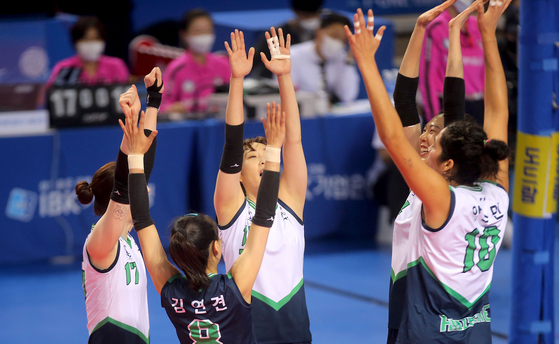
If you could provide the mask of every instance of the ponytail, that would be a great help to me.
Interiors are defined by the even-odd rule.
[[[189,214],[178,219],[174,224],[171,230],[171,234],[169,250],[171,257],[177,266],[183,271],[189,284],[189,288],[194,291],[207,288],[210,284],[210,280],[206,273],[206,270],[211,249],[210,246],[214,241],[219,240],[215,223],[209,216],[202,214]]]
[[[85,181],[81,181],[76,185],[75,190],[78,200],[82,204],[90,204],[95,196],[94,211],[97,216],[101,216],[106,212],[112,191],[114,182],[115,166],[116,166],[115,162],[109,162],[103,166],[93,175],[91,183]]]

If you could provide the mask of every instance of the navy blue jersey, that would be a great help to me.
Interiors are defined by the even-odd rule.
[[[227,275],[220,275],[211,274],[211,285],[206,289],[198,292],[192,291],[188,286],[188,282],[183,275],[174,275],[164,286],[161,291],[161,302],[175,328],[181,344],[201,343],[248,344],[256,343],[252,327],[252,306],[245,301],[234,280]]]

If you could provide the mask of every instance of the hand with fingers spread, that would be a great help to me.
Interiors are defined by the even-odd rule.
[[[138,113],[126,114],[125,112],[125,125],[120,118],[119,123],[126,137],[128,144],[129,151],[129,155],[142,155],[146,153],[149,149],[153,141],[157,134],[157,130],[152,132],[149,137],[145,137],[144,130],[145,114],[142,110],[140,117],[140,121],[139,126],[137,125],[138,121]]]
[[[288,34],[284,40],[283,31],[280,27],[277,32],[277,36],[275,28],[271,26],[270,32],[266,32],[265,36],[268,42],[271,54],[271,58],[270,62],[262,51],[261,54],[261,58],[267,69],[278,76],[290,73],[291,69],[290,52],[291,40],[291,36]]]
[[[141,103],[139,99],[137,89],[133,83],[130,88],[124,93],[120,95],[119,100],[119,104],[122,110],[125,115],[127,114],[131,116],[134,114],[137,116],[141,109]]]
[[[419,16],[416,22],[416,27],[420,27],[424,29],[435,19],[443,12],[455,3],[458,0],[447,0],[441,4],[425,12]]]
[[[374,25],[374,18],[371,8],[368,12],[368,25],[366,26],[364,14],[360,8],[354,16],[355,34],[352,34],[348,26],[345,26],[345,31],[349,41],[352,53],[360,68],[366,63],[374,61],[374,57],[380,45],[381,40],[386,27],[382,26],[377,32],[376,35],[373,35]],[[368,30],[361,30],[361,27],[366,28]]]
[[[231,76],[234,78],[243,78],[250,73],[253,65],[253,58],[256,50],[252,47],[250,48],[248,54],[248,58],[246,51],[243,32],[236,29],[235,32],[231,32],[231,46],[225,41],[225,47],[227,51],[231,68]]]
[[[490,0],[489,5],[486,12],[481,4],[477,9],[478,11],[478,16],[477,21],[479,30],[481,33],[483,38],[490,37],[494,37],[498,22],[501,16],[509,6],[513,0],[508,0],[500,1]]]
[[[285,123],[285,112],[282,112],[280,103],[273,102],[271,105],[267,102],[267,119],[261,118],[264,127],[267,143],[267,148],[281,148],[283,144],[285,137],[286,130]]]
[[[449,31],[451,32],[456,31],[454,32],[459,32],[464,25],[471,14],[479,9],[480,5],[483,9],[483,4],[489,0],[476,0],[466,9],[460,13],[449,22]]]

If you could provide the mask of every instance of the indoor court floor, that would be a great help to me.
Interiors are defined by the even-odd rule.
[[[385,343],[387,328],[387,307],[390,270],[390,248],[374,248],[372,244],[334,241],[307,243],[305,271],[306,294],[314,344]],[[88,334],[81,275],[81,258],[70,264],[43,264],[0,266],[0,344],[28,343],[55,344],[87,343]],[[511,250],[502,248],[496,260],[490,297],[492,316],[493,344],[507,343],[510,307]],[[148,286],[151,332],[151,343],[178,343],[176,333],[164,310],[160,305],[160,299],[150,280]],[[556,240],[555,269],[559,269],[559,240]],[[555,295],[555,312],[559,309],[559,298]],[[555,278],[556,291],[559,284],[559,278],[556,271]],[[559,327],[558,318],[556,314],[556,331]],[[559,343],[559,336],[556,332],[556,342]]]

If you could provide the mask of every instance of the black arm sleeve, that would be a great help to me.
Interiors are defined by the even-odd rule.
[[[444,85],[443,102],[444,124],[445,127],[456,121],[463,120],[465,112],[465,83],[463,78],[449,77],[445,77]]]
[[[242,168],[244,150],[243,152],[244,123],[235,126],[225,123],[225,141],[220,167],[221,171],[228,174],[233,174],[241,172]]]
[[[146,153],[144,155],[144,171],[147,184],[148,182],[149,184],[149,179],[154,166],[155,155],[157,143],[157,137],[155,137],[150,147]],[[144,133],[146,137],[149,137],[152,131],[148,129],[144,129]]]
[[[419,82],[419,78],[408,78],[399,73],[398,73],[393,96],[394,100],[395,108],[399,116],[404,127],[415,125],[420,123],[419,115],[417,110],[416,97]]]
[[[134,173],[128,175],[130,205],[130,208],[135,230],[138,231],[154,224],[149,211],[149,200],[145,175],[142,173]]]
[[[118,203],[123,204],[129,204],[128,189],[128,169],[129,171],[127,156],[119,149],[117,157],[115,171],[113,189],[111,194],[110,199]]]
[[[280,172],[264,170],[258,191],[255,213],[251,223],[261,226],[270,228],[273,224],[275,213],[278,197],[280,177]]]

